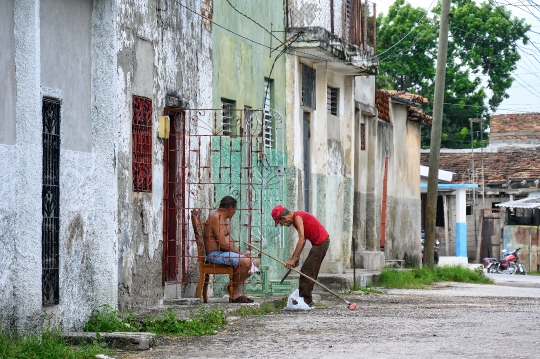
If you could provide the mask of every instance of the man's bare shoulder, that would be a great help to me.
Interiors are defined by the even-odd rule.
[[[217,221],[215,220],[219,221],[219,213],[218,211],[214,211],[213,214],[212,212],[208,218],[208,221]]]

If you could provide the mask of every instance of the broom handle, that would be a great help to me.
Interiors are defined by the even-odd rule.
[[[306,275],[300,271],[294,268],[289,268],[289,269],[310,280],[317,284],[323,288],[337,297],[348,303],[348,301],[344,299],[339,295],[321,283],[314,279]],[[286,263],[275,257],[267,253],[247,242],[245,242],[247,245],[264,254],[274,260],[284,265],[285,267]]]

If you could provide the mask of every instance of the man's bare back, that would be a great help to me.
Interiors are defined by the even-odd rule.
[[[204,236],[203,234],[205,248],[207,254],[213,251],[230,251],[228,252],[242,253],[235,245],[230,235],[230,219],[229,214],[232,218],[231,210],[228,209],[224,210],[219,209],[210,215],[204,227]]]

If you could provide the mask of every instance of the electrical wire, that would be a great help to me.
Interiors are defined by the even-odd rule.
[[[211,19],[201,14],[185,5],[178,0],[175,0],[175,3],[192,13],[196,15],[218,27],[226,31],[243,39],[268,49],[274,50],[271,46],[264,44],[249,38],[231,30],[217,23]],[[321,56],[316,55],[296,49],[289,48],[289,52],[286,53],[292,55],[298,54],[302,54],[306,58],[313,60],[316,60],[324,62],[337,63],[345,64],[349,65],[353,64],[350,61],[329,59]]]
[[[233,6],[229,0],[226,0],[226,1],[230,7],[238,13],[251,21],[261,28],[273,37],[283,45],[283,42],[278,38],[270,31],[263,26],[259,23],[244,13],[243,13],[240,11],[234,6]]]

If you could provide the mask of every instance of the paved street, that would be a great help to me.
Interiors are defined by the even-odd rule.
[[[506,281],[508,285],[478,285],[454,283],[440,283],[427,290],[389,290],[384,294],[365,294],[349,295],[349,299],[358,303],[357,309],[351,313],[344,304],[334,302],[325,307],[319,307],[309,312],[291,312],[285,311],[261,317],[229,318],[230,324],[225,331],[210,337],[181,339],[175,338],[160,339],[158,345],[151,351],[143,352],[119,353],[118,358],[292,358],[504,358],[537,358],[540,351],[540,337],[538,333],[540,314],[540,286],[536,287],[540,281],[540,277],[530,276],[525,277],[500,275],[499,283]],[[531,282],[528,287],[518,286],[525,282]]]

